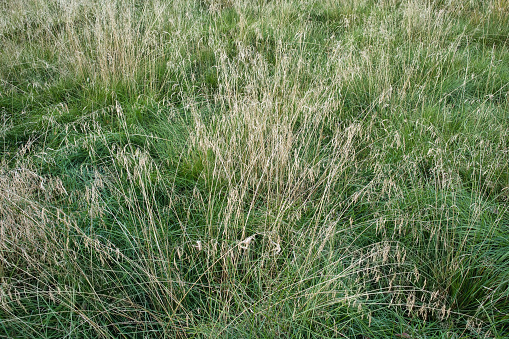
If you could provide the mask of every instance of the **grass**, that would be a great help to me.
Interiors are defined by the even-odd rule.
[[[409,0],[304,1],[180,0],[176,1],[96,0],[17,0],[0,3],[0,314],[0,337],[15,338],[159,337],[432,338],[503,338],[509,335],[509,44],[509,1]]]

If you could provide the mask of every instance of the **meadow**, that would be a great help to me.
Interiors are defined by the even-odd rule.
[[[509,0],[73,0],[0,0],[0,338],[505,338],[509,336]]]

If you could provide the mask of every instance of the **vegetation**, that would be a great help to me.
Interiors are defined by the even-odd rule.
[[[10,0],[0,4],[0,337],[19,338],[274,337],[313,338],[501,338],[509,336],[509,1],[505,0],[271,0]]]

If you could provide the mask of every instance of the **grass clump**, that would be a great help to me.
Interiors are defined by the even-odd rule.
[[[51,0],[16,0],[0,4],[0,165],[0,336],[9,337],[311,337],[502,338],[508,336],[509,233],[509,56],[507,37],[508,1],[492,0],[483,2],[402,0],[382,1],[189,1],[77,0],[64,3]]]

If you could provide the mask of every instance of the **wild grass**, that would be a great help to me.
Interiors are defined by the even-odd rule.
[[[0,3],[0,336],[9,338],[122,337],[192,337],[493,338],[507,337],[509,329],[509,25],[508,0],[468,1],[451,0],[259,1],[14,0]]]

